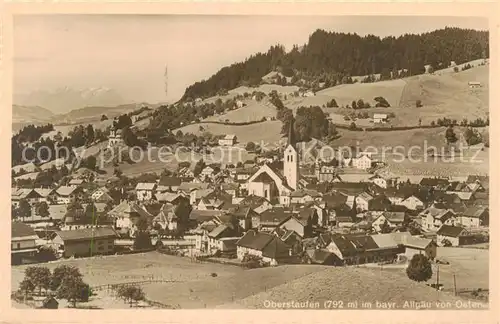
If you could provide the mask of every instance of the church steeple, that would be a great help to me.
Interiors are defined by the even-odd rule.
[[[296,141],[294,129],[294,124],[295,120],[293,116],[292,116],[289,124],[288,137],[288,141],[287,146],[292,145],[295,149],[296,145]]]
[[[297,185],[299,178],[299,167],[298,154],[296,145],[296,141],[294,131],[294,117],[290,121],[288,133],[288,143],[286,147],[284,152],[283,173],[286,179],[288,184],[293,190],[297,190]]]

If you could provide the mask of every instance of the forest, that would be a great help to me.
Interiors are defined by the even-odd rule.
[[[381,79],[401,77],[423,73],[427,64],[431,65],[433,69],[448,67],[452,61],[458,64],[477,59],[489,57],[489,32],[449,27],[422,34],[407,34],[397,37],[388,37],[382,38],[372,35],[362,37],[356,34],[331,32],[317,30],[312,33],[304,46],[294,46],[288,53],[282,45],[272,45],[267,52],[252,55],[246,60],[223,68],[206,80],[195,83],[187,88],[181,100],[210,97],[224,90],[229,90],[242,85],[251,86],[260,85],[262,77],[272,71],[280,71],[284,76],[293,78],[289,84],[294,84],[299,78],[316,82],[325,82],[326,86],[352,82],[351,76],[381,74]]]

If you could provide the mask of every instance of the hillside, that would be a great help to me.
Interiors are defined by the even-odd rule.
[[[478,118],[487,119],[489,112],[489,65],[478,66],[479,61],[472,61],[473,68],[463,71],[455,72],[449,69],[440,70],[432,74],[424,74],[400,79],[366,83],[343,84],[321,90],[311,97],[298,97],[289,95],[298,89],[298,87],[265,84],[254,87],[241,87],[228,91],[228,95],[210,97],[202,102],[215,102],[219,97],[223,100],[231,99],[246,93],[261,92],[268,94],[273,90],[287,98],[282,100],[286,107],[295,110],[301,106],[320,106],[332,119],[334,123],[339,124],[349,125],[352,121],[345,121],[343,117],[354,112],[367,112],[371,117],[375,113],[394,113],[395,117],[390,124],[396,126],[417,126],[420,120],[423,125],[428,125],[433,121],[444,117],[460,121],[465,118],[472,121]],[[277,116],[271,109],[262,110],[263,104],[268,108],[273,108],[267,104],[267,99],[260,102],[250,99],[243,100],[249,106],[215,117],[206,119],[223,121],[228,119],[232,122],[240,122],[252,120],[258,116]],[[349,108],[341,108],[361,99],[374,107],[376,103],[373,99],[379,96],[384,97],[392,107],[386,108],[373,108],[354,111]],[[468,84],[471,80],[481,82],[481,88],[470,89]],[[364,127],[373,126],[367,120],[357,120],[356,125]],[[340,108],[327,108],[326,104],[334,98]],[[421,100],[423,106],[416,109],[416,100]]]
[[[16,131],[22,128],[23,125],[30,123],[37,124],[41,124],[46,123],[50,121],[54,114],[49,110],[45,108],[37,106],[30,106],[12,105],[12,118],[13,130]]]
[[[317,271],[272,288],[234,302],[218,306],[218,308],[265,308],[264,301],[271,301],[283,303],[288,302],[304,303],[309,302],[319,302],[319,309],[333,309],[324,306],[333,305],[324,302],[331,301],[341,301],[345,310],[349,302],[357,302],[355,309],[361,309],[361,303],[369,301],[373,309],[377,309],[375,303],[393,303],[395,309],[404,309],[404,301],[432,302],[432,309],[436,309],[436,301],[447,301],[454,305],[459,298],[454,296],[450,293],[439,292],[421,283],[414,282],[407,278],[403,273],[391,271],[380,271],[376,269],[370,269],[346,267],[329,267],[322,271]]]
[[[353,83],[352,77],[373,74],[380,74],[380,78],[390,79],[391,75],[400,77],[422,74],[426,69],[426,65],[436,69],[450,66],[451,61],[458,64],[477,59],[489,57],[489,32],[449,27],[422,34],[406,34],[399,37],[388,37],[382,38],[371,35],[362,37],[356,34],[329,32],[320,29],[311,34],[307,43],[301,48],[295,45],[289,53],[281,46],[273,46],[266,52],[253,55],[243,62],[239,62],[222,68],[208,79],[195,83],[187,88],[182,99],[206,98],[216,95],[222,90],[227,90],[246,85],[252,86],[261,84],[264,76],[267,80],[273,71],[278,71],[280,82],[288,84],[288,78],[291,77],[290,82],[295,85],[299,83],[312,89],[317,88],[319,83],[325,82],[331,85]]]

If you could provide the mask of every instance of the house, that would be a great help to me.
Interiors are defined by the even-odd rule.
[[[407,209],[412,210],[420,210],[424,209],[427,205],[423,202],[424,198],[418,198],[423,196],[417,194],[413,194],[411,195],[406,197],[399,203],[397,205],[405,206]]]
[[[155,190],[158,184],[154,183],[138,183],[135,188],[136,195],[138,201],[149,201],[153,199]]]
[[[373,236],[363,235],[351,235],[329,234],[323,239],[327,245],[325,249],[330,252],[335,254],[343,264],[349,265],[358,264],[387,261],[391,261],[397,258],[397,254],[401,251],[401,247],[391,240],[386,240],[382,241]]]
[[[462,245],[467,243],[469,237],[471,237],[469,232],[464,228],[459,226],[443,225],[438,229],[437,234],[437,242],[438,246],[457,246]]]
[[[481,86],[481,82],[475,81],[470,81],[469,80],[468,85],[470,89],[480,88]]]
[[[336,226],[339,228],[351,228],[356,222],[357,221],[354,216],[348,215],[345,216],[337,215],[335,217]]]
[[[306,259],[306,263],[310,264],[331,265],[341,265],[341,261],[339,259],[335,254],[324,249],[307,249],[305,255]]]
[[[438,208],[434,206],[430,206],[419,214],[422,221],[422,229],[426,231],[434,231],[439,229],[442,225],[446,225],[453,226],[457,222],[456,213],[449,209]]]
[[[388,121],[388,116],[387,114],[375,113],[373,116],[373,122],[376,123],[384,123]]]
[[[106,187],[97,188],[97,189],[91,193],[90,198],[95,202],[109,202],[107,201],[113,202],[113,198],[109,195],[109,191]]]
[[[162,176],[159,181],[156,190],[158,192],[163,192],[167,191],[172,192],[177,192],[178,189],[182,182],[182,179],[178,177],[168,176]]]
[[[374,183],[375,184],[381,188],[386,189],[387,187],[392,185],[397,178],[398,177],[387,174],[383,173],[382,173],[378,173],[369,178],[370,182]]]
[[[487,191],[488,189],[489,191],[489,176],[483,176],[473,175],[469,175],[466,180],[465,182],[470,185],[473,184],[480,184],[483,189]]]
[[[81,188],[76,186],[60,186],[59,188],[55,190],[56,200],[58,204],[69,204],[71,200],[72,200],[78,195],[81,193]]]
[[[318,192],[314,190],[302,189],[303,190],[298,190],[291,193],[290,198],[290,203],[293,204],[304,204],[310,202],[318,201],[320,200],[322,195]]]
[[[392,246],[395,244],[401,248],[400,254],[408,261],[416,254],[422,254],[432,260],[437,256],[437,245],[434,241],[430,239],[413,236],[408,232],[391,232],[393,233],[371,235],[379,247],[386,246]]]
[[[466,209],[463,213],[457,215],[457,219],[458,223],[464,227],[469,228],[477,228],[481,226],[489,226],[489,208],[485,207],[471,206]]]
[[[362,153],[357,157],[352,159],[352,163],[353,167],[358,168],[356,169],[361,169],[365,170],[371,168],[372,164],[372,159],[370,154],[366,153]]]
[[[110,131],[110,135],[108,137],[108,147],[114,147],[123,144],[122,131],[121,129],[116,129],[116,127],[112,127]]]
[[[366,192],[362,192],[362,193],[358,195],[355,197],[356,209],[358,211],[365,211],[369,210],[369,204],[370,202],[373,198],[370,194]]]
[[[247,206],[243,206],[238,204],[234,207],[228,209],[228,215],[232,215],[237,218],[241,227],[245,231],[257,227],[259,216],[251,207]]]
[[[214,217],[218,217],[223,215],[226,214],[226,211],[216,210],[198,210],[194,209],[190,212],[189,217],[190,228],[195,228],[199,225],[207,221],[211,221]]]
[[[65,231],[56,231],[52,240],[52,244],[63,257],[69,257],[74,256],[74,257],[114,253],[114,242],[117,237],[116,233],[112,228],[106,227],[100,227],[98,228],[84,229]]]
[[[225,183],[221,184],[221,190],[222,190],[227,193],[233,197],[237,197],[238,194],[239,184],[235,182],[230,182],[232,183]]]
[[[163,230],[177,231],[179,223],[188,221],[191,210],[191,206],[185,201],[179,202],[177,204],[165,203],[158,214],[153,220],[153,224],[159,224]]]
[[[252,225],[260,230],[260,231],[271,232],[275,230],[281,224],[287,220],[293,215],[293,211],[289,208],[278,207],[274,207],[266,210],[261,213],[255,223],[252,219]]]
[[[228,134],[223,138],[218,141],[219,146],[231,146],[235,145],[237,141],[237,137],[233,134]]]
[[[339,181],[340,178],[337,175],[336,167],[335,166],[327,165],[321,165],[323,166],[319,166],[316,170],[316,175],[319,182]]]
[[[423,178],[422,178],[419,184],[423,187],[433,188],[435,190],[446,190],[450,184],[448,179],[444,178],[431,178],[425,177]]]
[[[231,253],[236,253],[237,249],[237,243],[240,238],[241,229],[235,228],[232,224],[228,223],[221,223],[212,230],[206,234],[206,239],[202,243],[202,247],[201,251],[206,253],[212,255],[218,252],[226,254]]]
[[[391,202],[384,194],[381,194],[376,196],[372,199],[368,201],[368,210],[373,211],[387,211],[392,210],[393,206]]]
[[[289,216],[280,222],[277,227],[286,230],[292,230],[298,234],[302,238],[307,238],[312,236],[313,226],[317,224],[317,214],[315,209],[309,208],[304,208],[297,214],[293,213]]]
[[[115,220],[115,228],[120,229],[128,230],[128,231],[132,230],[137,223],[140,218],[143,217],[149,219],[153,217],[144,209],[138,205],[134,202],[124,201],[118,205],[110,211],[108,212],[108,216]]]
[[[386,230],[391,230],[403,225],[408,218],[405,212],[390,212],[386,211],[372,221],[372,228],[378,233],[383,232]],[[387,228],[383,227],[387,226]]]
[[[70,186],[77,186],[77,187],[82,185],[86,182],[82,179],[71,179],[68,184]]]
[[[247,254],[263,258],[262,261],[268,263],[273,266],[277,265],[280,263],[285,263],[291,256],[291,248],[282,241],[275,235],[268,233],[258,232],[250,229],[236,244],[237,246],[237,258],[242,261]]]
[[[38,237],[33,229],[29,225],[19,222],[14,221],[11,225],[11,264],[22,264],[25,259],[33,258],[38,251],[38,248],[36,244]]]

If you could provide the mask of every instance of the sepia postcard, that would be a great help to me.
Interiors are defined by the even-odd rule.
[[[2,201],[9,225],[2,228],[11,245],[2,252],[11,256],[2,277],[4,319],[19,322],[90,322],[219,321],[221,317],[246,322],[317,322],[329,320],[387,322],[498,322],[498,290],[495,237],[498,233],[494,146],[498,82],[498,5],[494,3],[401,4],[349,3],[271,4],[203,3],[57,4],[5,4],[2,27],[2,99],[5,106],[1,129],[5,132],[4,169],[11,168],[11,177],[2,181],[5,197]]]

